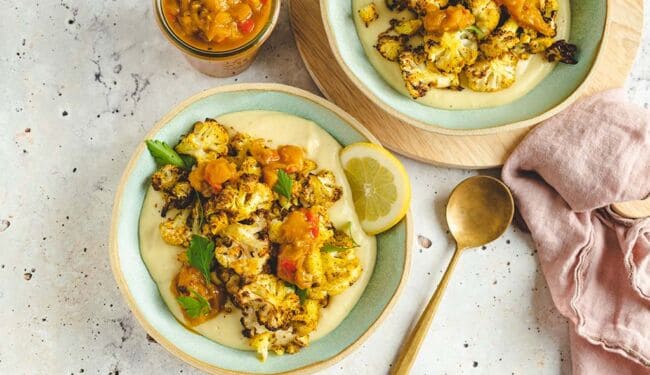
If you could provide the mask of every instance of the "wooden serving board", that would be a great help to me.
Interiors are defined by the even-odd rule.
[[[508,125],[489,129],[464,131],[445,129],[433,126],[417,127],[394,116],[388,110],[376,105],[356,86],[339,65],[330,47],[322,21],[319,0],[290,0],[290,12],[292,27],[298,48],[307,68],[315,82],[325,96],[363,123],[387,148],[406,156],[429,164],[472,169],[483,169],[502,165],[512,150],[534,125],[539,122],[534,119],[514,125]],[[623,86],[635,58],[640,40],[643,21],[643,0],[608,0],[607,5],[607,19],[600,52],[589,75],[574,95],[552,110],[556,113],[581,96],[612,88]]]

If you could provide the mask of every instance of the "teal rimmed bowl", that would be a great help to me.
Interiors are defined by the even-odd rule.
[[[135,151],[121,179],[115,198],[109,247],[112,269],[120,290],[136,318],[151,336],[174,355],[202,370],[215,374],[270,373],[310,373],[329,366],[340,360],[361,344],[387,315],[400,292],[408,273],[412,232],[410,214],[393,228],[377,236],[377,258],[371,279],[359,301],[339,327],[329,334],[296,354],[280,356],[270,355],[266,362],[260,362],[253,352],[237,350],[221,345],[188,330],[174,318],[159,294],[156,284],[151,278],[140,255],[138,232],[139,217],[149,180],[156,167],[151,157],[145,153],[144,141]],[[378,142],[363,126],[339,108],[319,97],[299,89],[277,84],[242,84],[221,87],[205,91],[184,101],[159,121],[147,135],[145,139],[158,139],[173,143],[189,130],[195,121],[228,113],[247,110],[272,110],[299,116],[317,123],[343,145],[363,141]]]
[[[556,113],[577,98],[577,92],[589,74],[599,53],[605,26],[608,2],[604,0],[571,0],[570,42],[579,46],[579,61],[577,65],[558,64],[549,75],[527,94],[511,103],[489,108],[449,110],[426,106],[397,91],[387,83],[375,69],[367,57],[358,36],[353,17],[352,4],[351,0],[322,0],[320,3],[323,22],[331,49],[342,68],[359,89],[376,104],[401,120],[426,130],[446,132],[458,130],[475,130],[492,128],[506,125],[527,126],[541,121]]]

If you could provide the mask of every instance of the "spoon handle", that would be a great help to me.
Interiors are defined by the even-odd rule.
[[[451,275],[460,256],[462,249],[457,246],[457,248],[453,255],[449,264],[436,290],[421,316],[417,324],[406,341],[402,344],[397,361],[392,367],[391,375],[407,375],[415,361],[419,350],[431,324],[438,306],[441,300]]]

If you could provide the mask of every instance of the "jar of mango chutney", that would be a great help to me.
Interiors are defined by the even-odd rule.
[[[268,39],[278,19],[281,0],[154,0],[154,4],[157,22],[165,37],[182,52],[192,66],[202,73],[216,77],[227,77],[239,74],[250,66],[262,44]]]

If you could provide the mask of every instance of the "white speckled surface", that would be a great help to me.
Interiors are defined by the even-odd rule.
[[[107,247],[112,201],[116,185],[129,156],[148,129],[177,102],[203,89],[234,82],[280,82],[316,92],[295,48],[284,5],[280,23],[251,69],[233,79],[212,79],[193,71],[157,30],[148,1],[82,1],[78,0],[13,2],[0,0],[4,12],[0,28],[0,162],[0,307],[0,374],[89,374],[198,373],[168,353],[159,344],[149,341],[124,304],[110,272]],[[464,254],[412,374],[507,374],[553,374],[570,372],[570,358],[565,321],[554,309],[528,235],[511,228],[503,238],[483,249]],[[443,211],[448,193],[457,182],[475,172],[437,168],[403,158],[414,185],[413,213],[416,218],[415,234],[430,238],[434,244],[426,250],[417,244],[413,250],[411,274],[406,288],[390,317],[361,348],[324,374],[385,374],[405,333],[433,290],[451,253],[452,243],[446,232]],[[646,32],[639,57],[626,88],[633,101],[647,108],[650,101],[650,44],[647,34],[650,17],[645,13]]]

